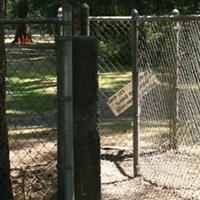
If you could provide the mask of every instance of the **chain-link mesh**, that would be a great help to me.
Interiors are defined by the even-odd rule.
[[[199,104],[200,100],[199,95],[200,88],[199,81],[199,43],[200,45],[199,34],[200,24],[198,20],[193,21],[164,21],[144,22],[140,23],[138,28],[139,32],[139,66],[140,72],[148,71],[153,72],[159,81],[156,87],[147,93],[144,97],[140,98],[140,158],[141,174],[148,180],[160,186],[164,186],[169,188],[186,189],[183,195],[189,198],[195,198],[197,194],[198,186],[200,182],[199,175],[199,135],[200,128],[199,117]]]
[[[90,20],[90,34],[97,37],[98,44],[99,62],[98,66],[99,72],[99,101],[100,123],[101,147],[101,156],[102,160],[101,164],[102,190],[103,198],[107,199],[110,195],[110,191],[109,187],[103,187],[108,184],[129,179],[133,175],[132,164],[132,140],[131,127],[132,109],[130,108],[123,113],[116,117],[108,105],[108,99],[118,91],[125,85],[131,82],[132,78],[131,67],[131,23],[130,19],[112,19],[108,17],[108,19],[91,17]],[[112,197],[119,197],[117,194]],[[109,195],[105,196],[107,192]]]
[[[97,36],[99,52],[99,95],[100,127],[102,151],[102,198],[107,199],[167,199],[199,199],[199,159],[200,117],[199,113],[200,87],[199,70],[200,20],[182,20],[178,21],[168,20],[148,22],[144,21],[140,22],[138,27],[139,35],[139,67],[140,71],[139,78],[140,144],[140,172],[143,178],[132,179],[133,163],[131,120],[132,116],[131,107],[118,116],[114,115],[108,105],[108,99],[118,92],[123,87],[132,81],[131,74],[131,19],[127,18],[90,18],[90,27],[91,35]],[[21,37],[19,43],[13,43],[17,25],[5,25],[5,39],[7,63],[6,89],[7,99],[7,118],[10,146],[11,173],[14,193],[16,199],[55,199],[56,177],[56,107],[55,103],[56,89],[56,78],[55,35],[57,31],[57,25],[53,24],[26,24],[29,34],[29,40]]]
[[[56,24],[26,24],[26,29],[29,35],[22,34],[18,39],[18,41],[14,41],[16,30],[22,24],[14,25],[5,25],[5,38],[7,65],[6,80],[7,123],[8,125],[10,149],[11,175],[13,187],[13,191],[15,199],[51,199],[55,193],[56,187],[56,136],[56,104],[55,100],[56,94],[56,74],[55,37]]]
[[[130,180],[133,168],[132,155],[131,107],[123,113],[116,117],[112,112],[107,103],[109,98],[131,81],[131,22],[130,18],[110,17],[92,17],[90,20],[90,30],[92,35],[96,35],[98,39],[99,55],[99,83],[100,87],[99,92],[100,126],[102,153],[102,196],[106,199],[173,199],[199,199],[199,160],[200,114],[199,116],[200,89],[199,68],[200,24],[199,20],[161,20],[141,20],[137,28],[139,35],[138,41],[139,49],[139,119],[140,146],[139,150],[140,172],[143,179]]]

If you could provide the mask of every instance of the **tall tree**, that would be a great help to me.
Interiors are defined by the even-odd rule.
[[[0,198],[3,200],[12,200],[13,198],[11,186],[10,173],[9,153],[8,140],[8,133],[6,125],[6,119],[5,98],[5,79],[6,65],[5,58],[4,37],[4,29],[2,24],[0,24]],[[3,18],[4,14],[4,0],[0,0],[0,18]]]
[[[26,28],[26,24],[25,23],[21,23],[17,25],[14,41],[11,43],[16,43],[20,42],[22,43],[29,42],[31,41],[30,37],[27,32]],[[28,6],[28,1],[26,0],[21,0],[16,3],[15,9],[17,13],[16,13],[18,18],[27,18],[28,14],[29,7]]]

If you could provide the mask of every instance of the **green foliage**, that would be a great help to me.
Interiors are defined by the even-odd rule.
[[[140,1],[139,2],[139,6],[138,6],[140,14],[145,15],[157,14],[158,15],[171,14],[172,10],[175,8],[179,9],[180,13],[183,14],[196,14],[200,13],[200,2],[197,0],[189,0],[191,1],[185,0],[179,0],[181,1],[173,0],[159,0],[159,2],[156,0],[142,0]]]
[[[6,12],[8,17],[19,17],[19,12],[25,11],[26,10],[28,11],[28,15],[32,17],[47,16],[51,16],[49,17],[56,16],[58,7],[62,6],[61,5],[61,0],[52,1],[50,0],[42,0],[44,1],[36,0],[7,0]]]
[[[161,15],[166,14],[170,14],[174,8],[179,9],[181,14],[196,14],[200,13],[200,2],[197,0],[179,0],[181,1],[173,0],[160,0],[159,2],[156,0],[122,0],[124,1],[118,0],[68,0],[67,2],[73,5],[73,7],[78,7],[82,3],[87,3],[90,7],[90,11],[91,15],[126,15],[130,15],[132,9],[137,8],[141,14],[149,15],[152,14],[156,14]],[[29,15],[34,16],[40,15],[43,16],[55,16],[57,8],[62,5],[62,0],[7,0],[6,3],[7,15],[12,17],[17,16],[18,11],[21,10],[25,6],[29,7],[28,8]]]

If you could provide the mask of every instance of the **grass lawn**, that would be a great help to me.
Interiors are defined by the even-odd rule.
[[[131,81],[132,77],[132,76],[131,72],[128,71],[124,73],[115,72],[111,73],[100,73],[99,76],[99,85],[101,89],[119,89],[129,82]]]
[[[16,46],[13,50],[12,47],[7,52],[7,70],[6,77],[7,109],[7,113],[9,117],[19,117],[23,116],[47,114],[48,113],[55,112],[56,108],[56,62],[55,52],[51,49],[49,52],[47,49],[37,51],[33,51],[27,47],[28,48],[21,48],[17,49]],[[131,80],[131,73],[129,72],[122,74],[118,72],[111,73],[99,73],[99,87],[102,89],[118,89]]]
[[[51,115],[56,113],[56,59],[54,50],[50,49],[46,49],[33,52],[27,48],[19,49],[18,53],[15,48],[13,60],[12,57],[12,49],[8,50],[7,56],[8,60],[7,65],[6,88],[7,92],[7,111],[8,117],[15,117],[46,116]],[[102,90],[112,90],[116,91],[131,81],[131,71],[121,73],[119,72],[111,72],[99,73],[99,86]],[[118,119],[115,121],[111,121],[101,122],[100,127],[101,133],[105,136],[112,134],[113,135],[125,134],[132,131],[131,123],[131,119],[123,120]],[[160,127],[152,125],[149,129],[147,125],[145,129],[142,129],[142,133],[148,133],[147,135],[143,134],[140,136],[144,139],[149,137],[158,140],[163,140],[168,132],[166,124]],[[189,90],[199,90],[199,86],[189,85],[183,85],[179,88],[184,91]],[[162,81],[162,86],[159,90],[165,91],[167,86],[166,82],[162,78],[164,75],[158,72],[157,76],[160,81]],[[160,124],[165,123],[156,121],[158,122],[154,122]],[[163,93],[159,95],[165,96]],[[159,93],[161,91],[155,91]]]
[[[8,58],[7,65],[6,82],[7,104],[7,110],[8,116],[16,117],[26,115],[36,115],[43,114],[50,111],[55,110],[56,83],[56,66],[55,57],[51,52],[44,57],[39,57],[37,54],[35,57],[27,55],[25,50],[23,55],[22,55],[17,59],[9,60]],[[8,56],[13,52],[7,52]],[[19,49],[20,54],[23,50]]]

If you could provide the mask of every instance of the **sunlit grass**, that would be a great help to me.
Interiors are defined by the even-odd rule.
[[[29,78],[25,78],[11,77],[7,79],[7,87],[8,91],[13,92],[18,95],[20,96],[21,95],[34,93],[39,94],[43,93],[48,94],[55,94],[56,86],[56,77],[54,76],[43,76],[45,77],[31,79]],[[12,91],[13,90],[15,91]]]
[[[7,111],[8,117],[32,116],[33,115],[42,115],[49,112],[55,111],[56,103],[55,104],[56,94],[56,66],[55,57],[50,50],[48,56],[41,57],[40,52],[36,54],[33,52],[21,49],[19,49],[19,52],[9,52],[8,50],[7,57],[10,57],[14,53],[15,59],[8,60],[7,66],[6,79],[6,91]],[[45,52],[46,56],[48,52]]]
[[[46,52],[42,53],[42,55],[33,53],[33,55],[28,52],[28,55],[23,55],[23,50],[20,54],[16,54],[15,60],[8,59],[7,68],[6,84],[7,96],[7,113],[11,115],[22,116],[27,114],[27,113],[36,115],[53,110],[55,110],[56,89],[57,85],[56,80],[56,62],[55,56],[50,50],[50,55],[42,56],[48,53]],[[129,68],[126,72],[112,72],[99,73],[99,77],[98,77],[100,89],[110,90],[114,90],[116,91],[121,88],[132,80],[132,74]],[[168,83],[163,79],[161,73],[157,73],[156,76],[160,80],[161,84],[158,90],[166,90],[170,83]],[[191,84],[179,85],[179,90],[199,90],[200,86]],[[20,55],[20,58],[16,57]]]
[[[131,81],[131,72],[121,73],[114,72],[112,73],[100,73],[99,76],[99,87],[102,89],[115,89],[123,86],[129,82]]]

